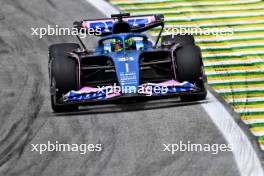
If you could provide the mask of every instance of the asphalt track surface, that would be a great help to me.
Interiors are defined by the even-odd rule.
[[[71,26],[73,21],[85,18],[97,18],[104,17],[96,9],[83,0],[45,0],[24,1],[14,0],[0,0],[0,95],[0,176],[7,176],[42,176],[47,176],[98,176],[102,175],[113,176],[170,176],[175,175],[190,176],[195,175],[234,176],[239,175],[232,153],[224,152],[214,155],[207,152],[177,152],[173,155],[167,152],[163,152],[163,144],[185,142],[190,141],[197,144],[222,144],[226,143],[222,136],[199,103],[185,104],[180,104],[177,98],[164,100],[159,100],[143,103],[83,107],[78,113],[62,114],[54,114],[50,107],[48,80],[48,46],[55,43],[66,42],[76,42],[76,39],[71,37],[47,36],[41,39],[31,35],[31,27],[47,27],[47,25]],[[32,152],[32,144],[46,144],[49,141],[58,141],[62,143],[100,143],[104,146],[102,152],[92,152],[82,155],[77,152],[45,152],[41,155],[36,152]],[[90,39],[87,44],[89,48],[95,45],[95,39]]]

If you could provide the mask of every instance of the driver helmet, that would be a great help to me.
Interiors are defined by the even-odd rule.
[[[114,51],[122,51],[123,47],[122,49],[122,42],[120,40],[114,39],[112,41],[112,45],[114,49]]]

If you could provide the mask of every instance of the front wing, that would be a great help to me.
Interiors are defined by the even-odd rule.
[[[183,82],[181,83],[174,80],[164,81],[166,82],[156,83],[148,83],[140,85],[138,88],[132,88],[128,89],[123,87],[116,86],[116,85],[100,87],[84,87],[77,91],[72,90],[65,94],[62,98],[58,100],[57,104],[81,104],[79,105],[93,103],[114,101],[126,98],[141,97],[160,97],[177,95],[177,96],[189,94],[190,95],[195,94],[199,94],[201,91],[201,89],[193,84],[188,82]]]

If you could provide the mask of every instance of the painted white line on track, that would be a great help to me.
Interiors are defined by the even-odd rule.
[[[246,87],[246,86],[238,88],[235,88],[231,86],[228,88],[213,88],[219,93],[224,93],[239,92],[243,92],[254,91],[258,91],[263,90],[264,92],[264,87],[261,87],[257,86],[259,87],[250,86]]]
[[[264,145],[260,145],[261,149],[264,150]]]
[[[246,4],[250,2],[252,3],[256,2],[260,2],[262,0],[254,0],[240,1],[236,1],[232,0],[234,1],[217,2],[208,2],[210,1],[204,2],[186,2],[179,2],[175,5],[170,4],[166,4],[171,6],[169,7],[189,7],[187,6],[193,7],[198,6],[217,5],[239,5]],[[153,8],[151,7],[134,7],[132,6],[128,8],[124,7],[121,7],[122,9],[127,10],[131,8],[136,9],[144,9]],[[161,8],[165,6],[163,5],[158,5],[157,8]],[[129,1],[123,4],[129,5],[130,3]],[[115,5],[120,5],[117,3],[112,3]]]
[[[254,136],[263,136],[264,134],[264,132],[262,131],[254,132],[256,131],[251,131]]]
[[[262,58],[255,58],[247,59],[241,60],[243,59],[237,60],[232,60],[232,58],[227,58],[229,59],[224,58],[223,57],[221,61],[220,59],[217,61],[211,61],[214,59],[210,60],[204,60],[204,65],[207,66],[219,66],[219,67],[223,65],[236,65],[237,63],[237,65],[241,64],[239,65],[245,64],[243,65],[248,64],[254,64],[263,63],[264,61],[264,57]],[[256,57],[258,57],[257,55]]]
[[[233,152],[239,171],[242,176],[263,176],[264,174],[260,161],[255,151],[248,138],[236,123],[231,115],[227,111],[221,103],[209,92],[208,93],[209,103],[202,104],[202,106],[208,114],[212,120],[221,132],[229,144],[233,144]],[[108,17],[113,13],[119,13],[119,11],[115,8],[103,0],[86,0],[87,2],[95,7],[104,14]]]
[[[259,118],[261,119],[252,119],[248,120],[244,120],[242,121],[248,125],[251,124],[261,123],[264,123],[264,118]]]
[[[238,57],[243,55],[258,54],[264,54],[264,53],[263,49],[254,50],[250,51],[245,51],[247,50],[243,51],[241,48],[242,51],[235,51],[224,53],[217,53],[215,50],[214,53],[206,53],[204,52],[203,56],[207,58],[222,57],[229,56],[234,57]]]
[[[221,132],[227,141],[228,143],[233,145],[233,153],[239,169],[241,175],[244,176],[263,176],[264,174],[260,161],[253,147],[247,137],[222,104],[209,92],[208,93],[209,103],[202,104],[202,106],[206,111],[209,115],[215,124]]]
[[[147,15],[155,13],[162,13],[162,11],[166,13],[179,13],[196,12],[206,12],[211,11],[207,9],[209,8],[200,9],[196,7],[191,7],[187,9],[185,8],[187,7],[182,7],[185,9],[181,9],[181,7],[174,7],[176,8],[171,8],[171,10],[165,9],[165,10],[160,8],[156,9],[154,9],[142,12],[134,11],[132,11],[132,14],[135,15],[139,15],[139,14],[143,15]],[[224,7],[214,7],[214,12],[218,12],[220,11],[224,13],[228,13],[228,11],[233,10],[262,10],[264,7],[264,5],[262,5],[258,4],[260,5],[250,6],[245,6],[247,7],[240,6],[236,7],[238,6]],[[134,10],[136,10],[135,8]],[[177,8],[177,12],[176,10]]]
[[[263,16],[264,14],[263,12],[259,12],[251,13],[253,12],[239,13],[230,13],[226,12],[225,14],[210,14],[210,16],[207,15],[209,14],[201,15],[196,15],[191,17],[187,16],[178,16],[177,18],[177,15],[168,17],[166,19],[170,21],[179,20],[184,20],[188,21],[202,19],[206,19],[206,20],[218,18],[223,18],[230,17],[228,18],[234,17],[232,18],[241,17],[254,17]]]
[[[257,112],[264,111],[264,108],[252,108],[242,107],[238,109],[236,107],[235,110],[237,113],[252,113]]]
[[[225,100],[229,103],[241,103],[254,102],[258,102],[263,101],[264,103],[264,97],[252,97],[240,98],[236,98],[230,97],[232,98],[225,98]]]
[[[209,78],[209,84],[224,83],[232,83],[237,82],[237,83],[241,82],[245,82],[258,81],[264,81],[264,78],[245,78],[235,79],[229,80],[225,79],[225,80],[220,78],[219,80],[210,80]]]
[[[259,72],[264,72],[264,68],[262,69],[256,69],[240,70],[230,70],[226,71],[222,70],[218,71],[206,71],[206,75],[219,75],[219,76],[228,74],[239,73],[237,74],[242,73],[240,74],[249,73],[247,74]],[[215,68],[218,69],[222,69],[220,68]]]
[[[122,4],[128,4],[126,5],[133,4],[139,4],[154,3],[159,3],[174,2],[171,0],[142,0],[144,1],[140,0],[128,0],[130,1],[125,0],[123,1],[113,1],[114,6],[115,5]],[[247,0],[247,2],[259,2],[259,0]],[[235,0],[237,1],[234,0],[234,2],[240,3],[238,2],[244,3],[243,0],[242,1],[240,0]],[[194,3],[197,4],[201,4],[199,3]],[[185,2],[180,2],[183,3]]]
[[[242,43],[244,44],[236,43],[235,44],[229,43],[228,45],[224,44],[226,45],[222,45],[218,46],[219,45],[211,46],[205,46],[201,45],[200,47],[202,50],[215,49],[231,49],[229,48],[236,49],[240,49],[242,47],[251,47],[264,46],[264,42],[255,43],[251,42],[253,43]],[[263,30],[264,30],[264,26],[263,28],[260,29]]]

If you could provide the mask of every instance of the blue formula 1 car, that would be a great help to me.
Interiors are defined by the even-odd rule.
[[[179,96],[182,101],[191,101],[202,100],[206,98],[207,91],[205,85],[205,78],[200,48],[196,46],[192,35],[168,35],[162,36],[162,32],[164,28],[164,15],[130,16],[130,14],[114,14],[111,18],[91,20],[85,20],[74,22],[74,27],[81,31],[81,29],[87,29],[100,30],[100,37],[97,46],[94,50],[88,50],[77,34],[80,44],[72,43],[64,43],[51,45],[49,48],[49,71],[51,99],[51,105],[54,112],[64,112],[77,110],[80,105],[94,104],[126,100],[126,101],[133,100],[144,97],[160,97]],[[148,30],[157,27],[161,29],[156,41],[154,45],[144,32]],[[161,37],[161,42],[158,41]]]

